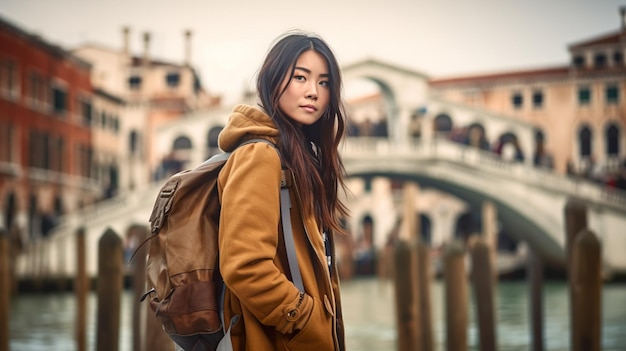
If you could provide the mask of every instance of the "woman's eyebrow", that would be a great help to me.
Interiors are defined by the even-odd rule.
[[[297,66],[296,65],[295,70],[300,70],[304,71],[309,74],[311,74],[311,70],[307,68]],[[327,73],[323,73],[325,74],[320,74],[320,77],[329,77],[329,74]]]

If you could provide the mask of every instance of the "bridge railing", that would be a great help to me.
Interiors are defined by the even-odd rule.
[[[385,138],[378,138],[356,137],[347,139],[342,149],[343,159],[371,157],[371,159],[401,157],[416,160],[445,160],[459,164],[469,165],[480,169],[484,172],[508,178],[513,178],[522,183],[526,183],[552,191],[566,194],[609,206],[618,208],[622,210],[626,210],[626,192],[619,189],[613,188],[584,179],[559,174],[549,169],[531,166],[525,163],[507,160],[492,152],[482,150],[441,138],[436,138],[427,141],[418,139],[414,139],[403,143],[391,141]]]

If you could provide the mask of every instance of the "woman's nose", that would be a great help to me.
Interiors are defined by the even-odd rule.
[[[307,88],[306,97],[312,99],[316,100],[318,96],[317,88],[317,84],[315,83],[311,83],[313,84],[307,84]]]

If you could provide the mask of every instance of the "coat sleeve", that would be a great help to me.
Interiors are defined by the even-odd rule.
[[[272,146],[262,143],[254,143],[240,148],[232,154],[220,175],[219,186],[221,202],[220,227],[219,232],[220,270],[226,286],[261,323],[275,327],[279,332],[290,333],[303,328],[309,317],[313,308],[312,298],[300,292],[275,264],[279,237],[278,232],[280,224],[280,190],[281,168],[279,156]]]

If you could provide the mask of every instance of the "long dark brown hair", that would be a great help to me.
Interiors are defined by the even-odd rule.
[[[268,53],[258,75],[257,83],[260,105],[271,117],[279,130],[279,149],[287,166],[293,171],[305,211],[314,211],[319,224],[325,229],[344,232],[339,219],[347,215],[347,209],[338,197],[339,185],[345,190],[344,176],[345,170],[337,149],[345,133],[345,116],[341,96],[342,82],[340,69],[333,52],[323,39],[316,35],[292,32],[284,35],[277,40]],[[279,109],[279,100],[291,82],[297,60],[301,54],[309,50],[313,50],[323,56],[328,66],[330,101],[321,118],[313,124],[300,126],[287,115]],[[313,156],[311,142],[316,146],[317,157]],[[288,82],[282,90],[282,84],[286,76],[290,77]]]

